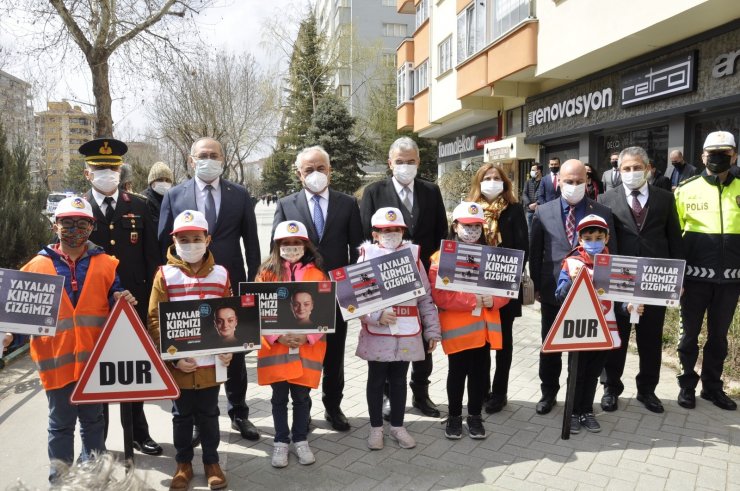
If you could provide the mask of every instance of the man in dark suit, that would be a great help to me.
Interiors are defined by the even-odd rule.
[[[223,170],[224,155],[222,145],[215,139],[204,136],[193,143],[188,161],[195,177],[172,188],[166,193],[161,205],[159,225],[159,239],[163,256],[172,242],[170,234],[172,230],[175,217],[186,209],[202,211],[206,217],[212,239],[209,247],[216,263],[227,268],[233,291],[238,294],[238,283],[253,280],[261,261],[256,219],[252,199],[244,186],[219,178]],[[233,428],[248,440],[259,440],[259,433],[249,419],[249,408],[246,402],[247,374],[243,353],[236,353],[227,369],[228,378],[225,387],[228,403],[228,412]],[[247,268],[245,271],[245,258],[240,248],[243,240]],[[197,443],[197,430],[193,441]]]
[[[642,147],[627,147],[619,154],[619,164],[623,185],[599,196],[598,201],[611,209],[621,254],[627,256],[683,259],[682,238],[673,193],[648,184],[646,180],[648,156]],[[664,410],[661,402],[655,394],[661,365],[663,325],[666,307],[646,305],[639,322],[635,327],[640,366],[636,379],[637,398],[650,411],[660,413]],[[618,406],[618,397],[624,389],[621,379],[624,369],[630,334],[630,323],[628,317],[617,311],[616,316],[622,342],[621,348],[609,352],[602,377],[604,389],[601,405],[605,411],[615,411]]]
[[[560,196],[559,178],[558,176],[561,164],[559,157],[550,158],[548,163],[549,173],[543,176],[539,188],[538,186],[536,197],[538,205],[554,200]]]
[[[415,141],[408,137],[400,137],[390,147],[388,164],[393,174],[390,178],[368,185],[364,191],[360,206],[364,236],[368,240],[372,240],[371,217],[381,207],[394,207],[400,209],[407,225],[407,238],[420,247],[421,260],[425,268],[429,269],[431,255],[439,249],[440,243],[448,234],[447,217],[439,187],[434,184],[415,177],[420,161],[418,146]],[[440,413],[428,395],[429,379],[433,366],[431,353],[427,353],[425,360],[412,363],[412,370],[410,386],[413,394],[412,405],[428,416],[439,417]]]
[[[609,253],[617,253],[617,240],[611,211],[606,207],[585,197],[586,169],[580,160],[568,160],[561,166],[560,177],[561,197],[537,207],[533,220],[530,238],[530,271],[535,289],[535,298],[541,302],[541,333],[543,342],[551,327],[560,307],[554,295],[558,278],[563,260],[578,242],[578,237],[575,231],[576,224],[587,215],[594,214],[603,218],[609,224]],[[557,393],[560,387],[559,378],[562,367],[562,358],[560,353],[540,355],[539,372],[542,396],[536,407],[537,414],[548,414],[555,404]]]
[[[669,191],[672,191],[670,181],[659,169],[655,167],[654,161],[650,159],[647,166],[648,173],[647,176],[647,183],[655,187]]]
[[[132,293],[138,302],[135,307],[140,319],[146,326],[148,302],[154,274],[161,261],[155,228],[144,198],[119,189],[122,157],[127,151],[126,143],[110,138],[102,138],[87,142],[78,149],[85,157],[86,167],[84,171],[86,179],[91,182],[91,189],[83,196],[91,205],[96,221],[89,240],[104,248],[105,252],[119,259],[117,270],[122,286]],[[157,455],[162,454],[162,449],[150,436],[142,402],[131,402],[134,448],[146,454]],[[108,420],[108,404],[104,408],[107,437]]]
[[[670,177],[671,185],[671,189],[673,192],[681,182],[695,175],[699,174],[696,167],[685,162],[682,152],[678,150],[674,150],[669,155],[669,159],[670,167],[667,168],[666,175]],[[704,158],[704,153],[701,157]]]
[[[359,254],[358,249],[363,239],[359,210],[356,198],[330,189],[331,166],[329,155],[322,147],[315,146],[301,150],[296,159],[296,172],[304,187],[301,191],[282,198],[278,201],[273,224],[273,235],[276,226],[283,221],[292,220],[299,221],[307,227],[309,238],[317,247],[322,258],[326,272],[355,263]],[[337,307],[335,333],[327,335],[327,348],[324,360],[322,384],[322,399],[325,409],[325,418],[336,431],[348,431],[350,426],[340,406],[343,397],[344,381],[344,359],[347,325]]]
[[[610,157],[610,162],[611,168],[605,171],[602,175],[602,183],[604,192],[605,192],[611,189],[619,187],[622,184],[621,177],[618,166],[618,162],[619,152],[613,152]]]

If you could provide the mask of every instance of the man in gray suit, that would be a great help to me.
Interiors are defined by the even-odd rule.
[[[578,243],[578,237],[575,231],[576,224],[587,215],[594,214],[603,218],[609,224],[609,250],[611,254],[617,253],[617,239],[611,212],[608,208],[585,197],[586,169],[581,161],[573,159],[565,162],[561,167],[559,179],[561,198],[539,205],[533,218],[530,240],[530,272],[535,288],[535,297],[541,304],[541,333],[543,342],[554,321],[560,306],[554,296],[557,281],[563,260]],[[554,354],[540,354],[539,372],[542,396],[536,407],[537,414],[548,414],[555,404],[557,393],[560,387],[559,378],[562,367],[562,358],[560,353]]]
[[[307,227],[309,238],[321,254],[326,272],[355,263],[359,254],[358,249],[363,239],[361,218],[357,201],[354,197],[330,189],[331,166],[329,156],[321,146],[316,146],[303,149],[296,158],[296,173],[305,188],[279,200],[274,217],[273,232],[278,224],[287,220],[299,221]],[[336,431],[348,431],[350,426],[340,407],[343,396],[344,380],[344,357],[347,326],[337,307],[335,333],[327,335],[327,349],[323,365],[322,398],[325,408],[325,418]]]
[[[618,165],[619,152],[613,152],[610,157],[610,162],[611,168],[603,173],[601,181],[602,181],[604,193],[611,189],[620,187],[622,183]]]

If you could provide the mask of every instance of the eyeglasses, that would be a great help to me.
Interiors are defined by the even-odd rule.
[[[192,155],[193,158],[197,160],[201,160],[208,159],[217,160],[223,157],[221,155],[220,153],[213,152],[211,153],[201,153],[197,155]]]
[[[92,226],[93,221],[87,218],[76,218],[78,219],[70,218],[63,218],[58,220],[57,219],[57,224],[65,228],[86,228]]]

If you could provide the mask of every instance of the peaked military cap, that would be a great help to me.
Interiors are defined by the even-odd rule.
[[[127,152],[128,148],[124,142],[111,138],[99,138],[87,142],[80,146],[78,151],[85,156],[85,161],[91,165],[121,165],[123,162],[122,156]]]

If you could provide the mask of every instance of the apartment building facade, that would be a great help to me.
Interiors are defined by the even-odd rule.
[[[655,0],[648,2],[637,0],[397,0],[398,11],[426,19],[397,49],[398,91],[397,128],[412,129],[422,136],[438,139],[439,175],[449,169],[474,167],[486,160],[499,161],[520,189],[532,161],[546,162],[549,157],[578,158],[604,171],[610,152],[632,145],[644,145],[660,169],[666,169],[668,152],[679,148],[693,162],[707,133],[719,128],[738,133],[738,105],[740,101],[740,76],[738,72],[740,2],[733,0]]]
[[[31,84],[1,70],[0,71],[0,122],[3,126],[9,145],[19,141],[32,149],[35,141],[35,128],[31,89]]]

